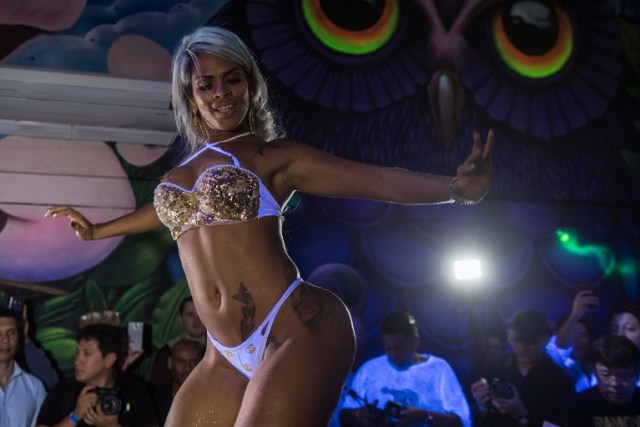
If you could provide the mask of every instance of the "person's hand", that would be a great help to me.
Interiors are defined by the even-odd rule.
[[[475,382],[471,385],[471,390],[472,396],[478,405],[480,409],[486,409],[490,401],[491,397],[487,380],[485,378],[481,378],[479,381]]]
[[[592,310],[599,305],[599,299],[595,296],[591,290],[580,290],[574,298],[570,315],[570,317],[577,320],[582,318],[587,312]]]
[[[94,407],[98,402],[98,398],[97,394],[91,391],[96,387],[92,385],[87,385],[82,389],[78,398],[74,409],[74,413],[78,419],[83,419],[89,410],[89,409]]]
[[[68,206],[56,206],[48,209],[43,216],[48,217],[57,218],[65,215],[69,219],[70,225],[75,231],[77,236],[82,240],[87,241],[91,240],[93,236],[94,225],[85,218],[84,216],[74,209]]]
[[[427,412],[426,410],[411,406],[403,406],[401,414],[401,422],[398,426],[408,426],[422,424],[420,425],[425,425],[425,419],[427,416]]]
[[[92,425],[96,427],[119,427],[119,414],[109,415],[104,414],[99,404],[89,408],[82,419],[86,424]]]
[[[375,414],[373,410],[368,406],[364,406],[357,409],[355,413],[355,417],[357,422],[359,426],[366,427],[374,427],[378,425],[375,422]]]
[[[527,410],[523,405],[517,389],[511,385],[513,393],[512,397],[508,398],[501,398],[493,396],[491,398],[491,403],[501,414],[509,415],[514,418],[527,415]]]
[[[492,154],[494,138],[493,130],[489,130],[484,147],[480,134],[474,130],[474,139],[472,151],[468,158],[457,169],[457,174],[450,184],[451,194],[455,203],[468,204],[472,204],[480,202],[488,192],[491,186],[492,176]]]

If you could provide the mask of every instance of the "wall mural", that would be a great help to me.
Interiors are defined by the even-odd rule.
[[[232,1],[69,1],[57,6],[39,0],[0,1],[0,26],[4,37],[0,49],[2,64],[97,73],[168,81],[171,51],[181,36],[202,25],[224,25],[240,34],[254,51],[268,77],[273,101],[290,135],[341,156],[377,164],[451,175],[470,149],[472,130],[496,130],[494,189],[485,202],[477,206],[402,206],[354,200],[325,199],[298,194],[290,201],[284,227],[287,244],[304,277],[341,295],[351,308],[360,345],[356,363],[380,352],[378,323],[387,312],[404,308],[418,317],[424,350],[449,358],[460,375],[467,369],[471,338],[483,327],[500,326],[515,309],[538,307],[554,322],[566,314],[580,282],[594,288],[603,303],[593,317],[603,327],[607,304],[624,299],[638,301],[640,170],[639,143],[640,7],[630,1],[585,0],[580,2],[469,0],[463,3],[439,1],[236,0]],[[41,219],[48,205],[63,203],[79,205],[91,220],[100,221],[149,202],[156,181],[174,158],[174,149],[103,143],[76,142],[30,139],[7,135],[0,139],[0,171],[14,176],[15,184],[0,187],[0,299],[15,295],[33,301],[37,340],[55,356],[64,372],[72,371],[76,321],[84,312],[118,310],[122,322],[143,321],[152,327],[151,347],[159,347],[177,333],[176,306],[188,292],[175,247],[166,231],[89,243],[78,242],[66,223]],[[446,276],[452,255],[482,253],[487,287],[459,291]]]

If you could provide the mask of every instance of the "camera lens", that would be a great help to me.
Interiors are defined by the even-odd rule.
[[[101,399],[100,404],[102,411],[105,415],[112,415],[117,414],[121,411],[122,404],[121,400],[115,396],[105,396]]]
[[[509,398],[513,397],[513,391],[511,387],[508,383],[496,378],[492,382],[490,386],[490,393],[494,396],[500,398]]]

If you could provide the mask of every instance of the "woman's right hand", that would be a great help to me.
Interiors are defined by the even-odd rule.
[[[68,206],[57,206],[49,208],[43,216],[48,217],[57,218],[65,215],[69,220],[69,225],[74,229],[77,236],[82,240],[86,241],[93,240],[94,224],[87,220],[84,216],[74,209]]]

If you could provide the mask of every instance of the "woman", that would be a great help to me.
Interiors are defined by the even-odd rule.
[[[274,426],[326,425],[338,400],[343,382],[351,367],[354,351],[354,333],[345,305],[330,292],[303,282],[285,249],[281,235],[281,208],[294,191],[333,197],[356,197],[404,203],[478,202],[490,187],[492,132],[483,148],[479,134],[474,135],[473,151],[454,179],[362,164],[337,158],[296,141],[281,138],[267,105],[266,85],[247,47],[235,34],[220,28],[201,28],[183,39],[173,58],[172,94],[177,125],[189,148],[185,161],[168,173],[155,191],[154,204],[103,224],[92,224],[78,212],[66,206],[50,208],[45,215],[53,217],[67,216],[80,239],[88,240],[148,231],[167,225],[176,241],[196,308],[208,332],[208,353],[178,392],[167,420],[167,425]]]

